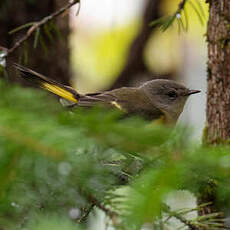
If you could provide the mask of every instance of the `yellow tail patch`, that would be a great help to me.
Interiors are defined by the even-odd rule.
[[[43,88],[63,98],[67,100],[71,101],[75,103],[78,103],[78,101],[75,97],[74,94],[56,85],[51,84],[47,83],[42,83],[42,88]]]

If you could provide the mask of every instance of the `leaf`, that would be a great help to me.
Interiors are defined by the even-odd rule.
[[[182,33],[181,32],[181,26],[180,19],[177,19],[178,30],[178,34]]]
[[[40,34],[39,39],[41,45],[46,55],[48,54],[48,49],[46,45],[45,41],[42,35],[43,34]]]
[[[153,21],[148,25],[150,26],[154,27],[152,26],[158,26],[166,22],[168,18],[169,17],[161,17]]]
[[[59,40],[63,40],[63,36],[61,35],[60,31],[57,27],[53,21],[51,21],[50,24],[51,28],[55,33],[57,37]]]
[[[40,30],[39,26],[36,30],[35,35],[34,42],[33,46],[35,50],[36,49],[38,44],[40,34]]]
[[[30,23],[25,24],[18,27],[10,31],[9,32],[10,36],[11,35],[19,31],[28,27],[30,27],[34,25],[34,22],[30,22]]]
[[[28,64],[29,56],[29,51],[28,44],[26,41],[24,44],[23,54],[24,58],[24,65],[27,65]]]
[[[169,25],[170,27],[176,18],[176,14],[172,15],[174,16],[170,16],[168,21],[161,26],[163,27],[161,27],[163,32],[165,32],[169,27]]]
[[[154,21],[150,23],[150,26],[160,26],[163,32],[167,30],[173,23],[176,18],[179,20],[177,21],[179,33],[180,33],[181,29],[181,28],[185,31],[189,30],[188,29],[188,16],[186,8],[185,9],[187,1],[188,2],[196,13],[202,25],[204,25],[205,17],[205,13],[203,8],[199,0],[196,0],[197,7],[192,1],[193,0],[185,0],[180,3],[178,8],[176,12],[172,15],[167,17],[163,17],[159,18]],[[184,20],[182,20],[182,15],[184,16]]]
[[[206,17],[205,12],[201,3],[200,0],[196,0],[196,2],[200,10],[201,14],[205,20]]]
[[[184,7],[183,13],[185,24],[185,30],[188,31],[189,24],[188,23],[188,16],[186,7]]]
[[[18,63],[21,64],[22,64],[23,52],[23,48],[21,47],[19,47]]]
[[[191,0],[188,1],[191,6],[196,13],[199,19],[202,26],[204,25],[204,22],[202,16],[199,11]]]
[[[186,31],[186,28],[184,24],[182,19],[180,19],[182,18],[178,19],[178,21],[183,31]]]
[[[49,31],[53,28],[49,28],[49,25],[47,24],[44,25],[44,30],[46,35],[50,41],[52,43],[54,39],[53,40],[53,36],[51,32]]]

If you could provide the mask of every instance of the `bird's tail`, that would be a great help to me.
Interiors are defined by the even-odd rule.
[[[20,76],[24,79],[31,82],[37,86],[41,88],[45,89],[51,92],[56,95],[60,96],[60,97],[72,102],[75,104],[77,104],[80,97],[80,95],[72,88],[68,86],[63,85],[52,80],[28,68],[22,66],[18,64],[14,64],[14,67],[20,72]]]

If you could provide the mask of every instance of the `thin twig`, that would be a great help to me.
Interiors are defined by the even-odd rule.
[[[86,209],[82,210],[84,211],[84,213],[78,221],[78,223],[82,223],[86,221],[88,217],[88,216],[91,212],[93,209],[95,205],[96,204],[90,204],[90,206]]]
[[[32,26],[28,29],[26,34],[20,39],[9,49],[8,50],[8,54],[12,53],[13,52],[19,47],[20,47],[22,43],[26,41],[38,28],[44,25],[50,21],[57,17],[70,8],[74,5],[81,2],[79,1],[81,0],[71,0],[71,1],[60,9],[39,21],[38,22],[34,22]]]
[[[112,219],[114,219],[117,215],[117,214],[106,207],[101,203],[94,197],[93,196],[89,196],[88,198],[91,204],[92,204],[104,212],[106,212],[104,213]]]
[[[92,195],[88,194],[88,195],[85,194],[88,201],[91,205],[91,207],[95,207],[94,206],[103,211],[111,220],[114,226],[118,226],[119,224],[118,216],[116,212],[113,211],[108,208],[98,200]],[[93,208],[91,208],[89,212],[87,213],[87,217],[92,209]]]

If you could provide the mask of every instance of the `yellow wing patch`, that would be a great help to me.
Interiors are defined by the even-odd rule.
[[[123,107],[115,101],[111,101],[111,104],[120,110],[125,111]]]
[[[63,98],[67,100],[71,101],[75,103],[78,103],[78,101],[71,92],[68,91],[56,85],[54,85],[47,83],[42,83],[42,88],[43,88]]]

